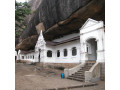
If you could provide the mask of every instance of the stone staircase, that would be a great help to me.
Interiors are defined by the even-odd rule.
[[[79,70],[70,76],[67,77],[67,79],[69,79],[83,82],[85,81],[85,74],[84,76],[85,71],[89,71],[89,69],[96,63],[94,62],[86,62],[84,66],[85,67],[83,67]]]

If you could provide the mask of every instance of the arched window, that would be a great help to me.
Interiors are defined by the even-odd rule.
[[[88,54],[92,54],[91,45],[92,44],[87,43],[87,52]]]
[[[57,57],[60,57],[60,52],[61,51],[57,50]]]
[[[24,56],[22,56],[22,59],[24,59]]]
[[[77,51],[76,47],[73,47],[72,50],[72,56],[73,56],[77,55]]]
[[[64,49],[64,55],[66,58],[67,54],[67,49]]]
[[[52,52],[53,51],[49,50],[47,52],[47,57],[52,57]]]

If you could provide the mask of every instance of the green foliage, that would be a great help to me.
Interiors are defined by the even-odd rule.
[[[23,29],[25,29],[25,27],[26,26],[24,22],[25,22],[25,17],[26,17],[26,15],[28,15],[31,14],[31,10],[30,7],[27,2],[21,3],[21,2],[20,3],[16,1],[15,1],[15,34],[17,38],[20,35],[20,32],[22,32],[23,31]],[[19,28],[20,30],[18,30]],[[24,27],[24,28],[23,28]]]

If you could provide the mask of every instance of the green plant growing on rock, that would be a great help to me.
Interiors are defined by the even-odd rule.
[[[26,27],[25,19],[26,15],[27,15],[31,14],[31,11],[30,7],[27,2],[21,3],[22,2],[18,3],[20,2],[15,1],[15,37],[17,37],[18,38],[22,32],[23,32]]]

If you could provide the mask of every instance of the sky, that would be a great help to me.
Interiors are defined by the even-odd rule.
[[[15,0],[18,2],[24,2],[29,0]]]

